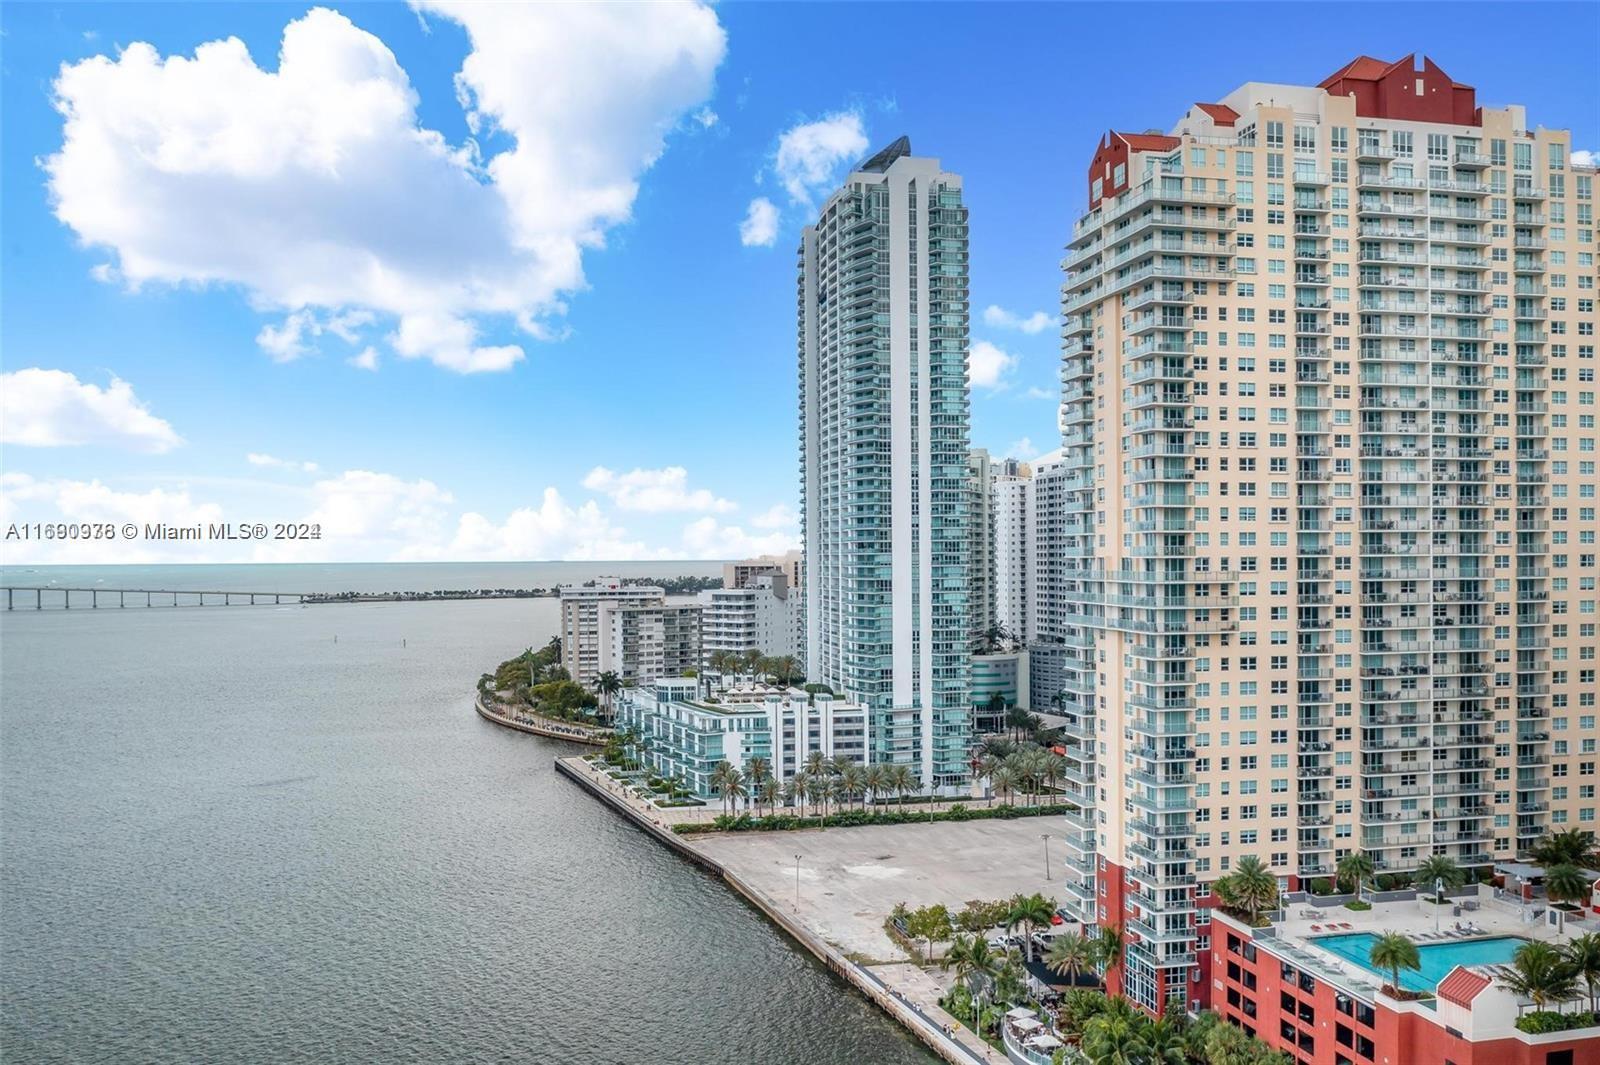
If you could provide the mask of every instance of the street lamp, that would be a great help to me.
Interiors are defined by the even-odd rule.
[[[1051,880],[1051,872],[1049,859],[1048,844],[1050,837],[1049,833],[1044,833],[1040,835],[1044,843],[1044,853],[1046,880]]]
[[[800,900],[800,866],[802,855],[796,853],[795,857],[796,881],[795,908],[797,913]]]
[[[1440,910],[1442,910],[1444,883],[1442,878],[1436,878],[1435,885],[1434,909],[1435,915],[1435,930],[1438,934],[1440,921]]]

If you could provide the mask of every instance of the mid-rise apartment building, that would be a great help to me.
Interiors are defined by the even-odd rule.
[[[629,603],[603,600],[598,609],[599,644],[596,675],[612,672],[625,684],[649,683],[662,678],[680,677],[697,670],[702,664],[701,620],[703,608],[698,604],[666,603]]]
[[[869,708],[869,760],[913,765],[925,787],[954,788],[966,782],[969,741],[968,404],[968,237],[960,176],[944,171],[935,159],[914,156],[903,137],[856,168],[802,233],[797,286],[805,656],[808,677]]]
[[[703,661],[708,664],[713,653],[721,651],[743,654],[755,652],[768,657],[797,656],[799,611],[798,596],[780,572],[747,577],[742,586],[711,589],[700,593],[701,621],[701,646]]]
[[[780,554],[768,554],[724,564],[723,586],[727,589],[740,589],[757,577],[775,575],[783,577],[790,589],[798,589],[801,584],[802,554],[799,550],[793,550]]]
[[[1084,474],[1069,462],[1067,451],[1043,456],[1035,462],[1024,492],[1027,515],[1028,562],[1025,577],[1026,618],[1025,637],[1030,654],[1030,699],[1033,710],[1045,710],[1057,707],[1073,677],[1068,674],[1067,575],[1077,562],[1074,552],[1080,550],[1080,539],[1074,532],[1081,520],[1071,509],[1074,499],[1071,488]]]
[[[995,473],[991,490],[993,578],[992,583],[994,624],[1014,640],[1025,641],[1028,630],[1028,573],[1030,566],[1030,551],[1028,493],[1031,470],[1026,464],[1011,463],[1012,473]]]
[[[601,673],[610,667],[601,665],[602,607],[610,605],[639,606],[656,606],[665,604],[665,592],[661,587],[625,583],[617,577],[602,577],[580,585],[563,585],[560,589],[562,664],[574,681],[592,689]]]
[[[1065,665],[1071,788],[1083,811],[1069,819],[1068,887],[1083,918],[1127,933],[1120,985],[1141,1006],[1183,1001],[1210,927],[1195,911],[1195,883],[1216,880],[1243,855],[1258,855],[1288,885],[1331,874],[1341,854],[1363,850],[1381,872],[1404,873],[1434,853],[1479,870],[1551,831],[1595,818],[1595,356],[1594,169],[1572,165],[1569,133],[1530,125],[1521,106],[1487,107],[1434,63],[1359,58],[1315,86],[1247,83],[1215,103],[1194,104],[1168,134],[1110,132],[1096,148],[1088,177],[1088,204],[1064,259],[1063,466],[1067,473]]]

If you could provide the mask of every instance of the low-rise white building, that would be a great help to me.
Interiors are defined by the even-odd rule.
[[[801,771],[812,752],[862,763],[866,756],[866,709],[860,705],[830,696],[748,683],[717,688],[706,695],[697,679],[665,679],[625,691],[618,703],[617,728],[638,730],[643,739],[642,761],[651,772],[662,777],[681,777],[697,798],[715,798],[710,778],[718,763],[725,761],[745,771],[753,758],[763,758],[779,785]]]

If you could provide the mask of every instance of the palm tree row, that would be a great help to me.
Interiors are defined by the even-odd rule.
[[[707,655],[706,663],[720,674],[735,674],[746,673],[758,677],[768,678],[784,685],[790,685],[804,680],[804,675],[799,666],[798,660],[794,655],[767,656],[756,650],[742,652],[723,650],[716,650]]]
[[[895,796],[901,801],[920,790],[920,782],[909,765],[863,764],[842,757],[830,759],[817,752],[812,752],[803,769],[778,786],[767,759],[752,756],[742,771],[725,760],[715,766],[709,778],[710,787],[723,799],[725,811],[737,811],[740,799],[753,798],[758,814],[763,804],[771,812],[779,802],[804,809],[808,804],[825,819],[831,803],[835,808],[854,808],[858,802],[863,810],[868,803],[889,796]]]
[[[999,796],[1004,804],[1013,796],[1020,793],[1031,795],[1035,800],[1047,790],[1053,791],[1063,778],[1066,761],[1060,756],[1036,744],[1028,743],[1001,754],[988,747],[978,760],[978,774],[988,780],[991,797]]]
[[[1506,981],[1508,988],[1518,995],[1530,999],[1541,1012],[1549,1004],[1587,997],[1589,1012],[1594,1012],[1600,991],[1600,933],[1589,933],[1572,939],[1563,947],[1540,941],[1530,941],[1517,949]]]

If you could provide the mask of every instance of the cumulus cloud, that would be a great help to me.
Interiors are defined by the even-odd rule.
[[[66,371],[32,368],[0,374],[0,443],[37,447],[105,445],[146,453],[165,453],[183,442],[168,422],[154,415],[136,396],[130,384],[114,376],[106,387],[79,381],[75,375]]]
[[[309,473],[315,473],[319,471],[319,466],[316,462],[290,460],[277,457],[269,454],[252,452],[247,454],[246,459],[250,465],[263,468],[294,470]]]
[[[622,474],[603,467],[594,467],[582,482],[585,488],[609,496],[619,509],[654,513],[674,511],[725,512],[736,509],[736,504],[717,497],[708,489],[689,489],[687,469],[675,466],[658,469],[636,469]]]
[[[1031,438],[1024,436],[1011,444],[1003,453],[1008,457],[1027,458],[1034,455],[1036,450]]]
[[[521,345],[484,342],[486,330],[513,325],[532,338],[549,335],[545,319],[563,309],[563,295],[583,288],[582,252],[603,246],[607,229],[629,218],[641,176],[663,152],[667,135],[708,99],[727,41],[713,9],[703,5],[472,4],[427,0],[417,9],[460,23],[472,44],[455,82],[471,127],[508,146],[483,160],[478,145],[455,146],[418,122],[419,96],[387,45],[337,12],[317,7],[286,26],[275,69],[259,67],[238,38],[203,43],[192,56],[162,56],[146,42],[64,66],[52,88],[64,125],[61,149],[43,161],[56,214],[85,243],[113,257],[97,275],[127,283],[240,285],[256,308],[284,315],[257,339],[278,360],[302,356],[318,329],[353,338],[373,313],[395,321],[390,343],[402,358],[424,358],[461,373],[506,369],[524,356]]]
[[[1032,399],[1049,400],[1059,400],[1060,396],[1060,389],[1049,389],[1037,386],[1030,386],[1025,393],[1026,398]]]
[[[1000,389],[1008,384],[1007,378],[1019,363],[1018,357],[1006,352],[990,342],[980,341],[971,346],[969,357],[969,374],[971,387],[992,390]]]
[[[448,559],[501,560],[633,560],[652,557],[642,542],[629,538],[624,530],[617,528],[592,500],[577,506],[570,505],[554,487],[546,487],[539,506],[517,508],[500,525],[474,511],[462,515],[450,543],[441,546],[425,545],[404,554],[411,558],[434,557]]]
[[[1573,150],[1570,156],[1571,165],[1592,167],[1600,163],[1600,154],[1592,150]]]
[[[157,488],[142,492],[117,491],[98,480],[86,481],[66,479],[40,480],[19,472],[0,473],[0,523],[21,520],[53,520],[121,523],[177,525],[182,527],[223,521],[223,509],[215,503],[195,501],[187,489],[171,490]],[[5,545],[7,563],[42,563],[83,564],[143,562],[169,555],[171,549],[159,541],[123,540],[33,541]]]
[[[353,367],[369,371],[377,371],[379,367],[379,356],[375,347],[369,346],[358,354],[347,359],[346,362]]]
[[[739,228],[741,243],[745,246],[770,247],[775,243],[779,218],[778,208],[766,197],[757,197],[750,202],[745,219],[741,223]]]
[[[771,529],[791,528],[796,525],[798,519],[795,513],[787,504],[780,503],[759,514],[753,516],[750,520],[750,524],[756,528]]]
[[[984,310],[983,319],[986,325],[996,328],[1014,330],[1030,335],[1036,334],[1048,328],[1056,319],[1045,311],[1037,311],[1025,316],[1007,310],[997,305],[990,305]]]
[[[837,112],[816,121],[799,124],[781,133],[773,166],[776,175],[793,202],[810,207],[814,194],[828,190],[835,180],[835,174],[841,163],[859,161],[868,145],[860,114],[853,112]]]
[[[782,553],[800,547],[798,537],[789,532],[775,532],[763,535],[752,534],[737,526],[722,525],[712,516],[696,519],[684,528],[682,543],[688,558],[717,559],[743,558],[757,555]]]

